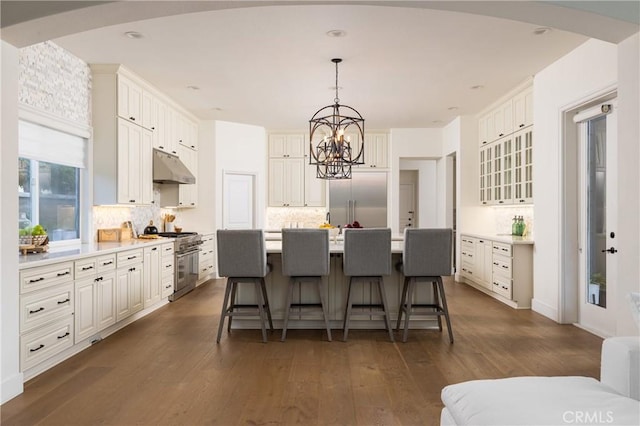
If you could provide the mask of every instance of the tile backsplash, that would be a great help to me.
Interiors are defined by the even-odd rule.
[[[527,231],[527,235],[533,235],[534,233],[533,223],[534,215],[534,209],[533,205],[528,205],[526,206],[500,207],[494,207],[495,229],[495,234],[510,234],[511,232],[513,220],[514,216],[522,216],[525,222]]]
[[[277,207],[267,207],[265,226],[266,229],[280,229],[286,227],[301,227],[314,228],[324,223],[327,210],[325,207],[298,207],[300,208],[285,207],[281,208]]]
[[[118,228],[122,226],[124,222],[131,221],[137,233],[142,233],[151,220],[160,232],[164,231],[163,226],[163,216],[166,214],[174,214],[176,217],[174,223],[177,227],[181,225],[180,214],[173,209],[161,208],[157,205],[147,206],[94,206],[92,211],[94,232],[93,240],[97,239],[97,230],[107,228]],[[154,200],[159,200],[159,194],[157,190],[154,193]]]

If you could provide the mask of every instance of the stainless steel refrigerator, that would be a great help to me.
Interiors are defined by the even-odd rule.
[[[354,172],[351,179],[329,181],[329,210],[331,224],[343,226],[357,221],[364,228],[379,227],[387,227],[387,172]]]

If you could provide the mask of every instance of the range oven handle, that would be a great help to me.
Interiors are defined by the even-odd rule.
[[[193,250],[183,253],[176,253],[176,258],[180,258],[191,255],[195,254],[201,251],[200,249],[196,249],[198,250]]]

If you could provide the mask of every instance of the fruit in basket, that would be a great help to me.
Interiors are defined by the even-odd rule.
[[[31,234],[32,236],[36,236],[47,235],[46,231],[39,223],[32,228]]]
[[[326,223],[321,224],[320,227],[320,228],[327,229],[332,229],[336,227],[330,224],[325,222]]]

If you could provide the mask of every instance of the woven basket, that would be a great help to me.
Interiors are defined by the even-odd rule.
[[[48,241],[48,239],[47,235],[39,235],[35,236],[32,236],[32,244],[38,246],[46,244]]]
[[[29,235],[30,236],[20,236],[19,239],[19,244],[22,245],[31,245],[33,240],[33,237]]]

